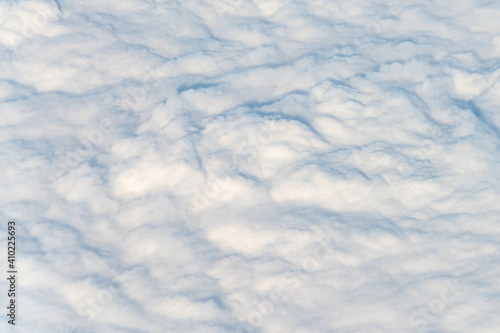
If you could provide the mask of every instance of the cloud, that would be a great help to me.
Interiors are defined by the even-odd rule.
[[[498,328],[495,255],[498,245],[499,157],[500,119],[498,105],[499,6],[490,1],[328,1],[235,0],[25,1],[0,3],[0,163],[2,174],[0,199],[2,220],[17,220],[19,278],[18,332],[431,332],[493,332]],[[2,330],[10,330],[4,320]]]

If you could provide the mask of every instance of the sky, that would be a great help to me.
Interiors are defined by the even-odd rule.
[[[500,2],[481,0],[306,0],[0,0],[0,218],[5,224],[0,239],[4,264],[7,256],[7,221],[16,221],[18,284],[16,327],[7,324],[7,279],[1,279],[2,332],[119,333],[327,333],[498,332],[500,299],[499,261],[500,227]]]

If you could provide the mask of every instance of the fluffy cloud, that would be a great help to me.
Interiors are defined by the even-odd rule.
[[[18,332],[386,332],[496,332],[499,323],[494,311],[498,308],[495,259],[499,238],[500,161],[499,71],[499,5],[489,1],[361,1],[203,0],[58,1],[26,0],[0,3],[0,164],[3,171],[0,216],[18,221],[19,300]]]

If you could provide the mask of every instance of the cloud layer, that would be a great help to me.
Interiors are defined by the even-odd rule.
[[[499,217],[500,69],[499,4],[492,1],[361,1],[203,0],[53,1],[32,0],[0,2],[0,109],[1,219],[16,219],[19,227],[19,332],[195,332],[199,333],[412,332],[496,332],[500,324],[496,258],[500,239]]]

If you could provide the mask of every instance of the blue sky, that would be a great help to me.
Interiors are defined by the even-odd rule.
[[[199,333],[498,332],[498,272],[500,166],[499,147],[500,5],[493,1],[378,1],[188,0],[64,1],[0,1],[0,217],[18,221],[19,302],[17,332],[194,332]],[[3,320],[2,331],[12,330]],[[6,233],[0,242],[6,249]]]

